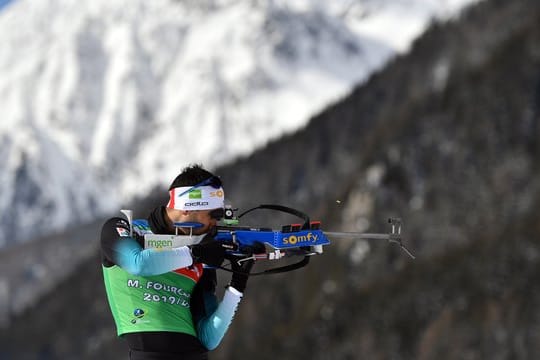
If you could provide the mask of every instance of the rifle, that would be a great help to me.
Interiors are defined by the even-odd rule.
[[[245,211],[235,217],[236,210],[229,206],[225,207],[224,225],[217,226],[216,240],[224,242],[228,246],[227,259],[240,263],[249,260],[277,260],[293,256],[303,256],[302,261],[249,274],[256,275],[278,273],[295,270],[308,265],[311,256],[323,254],[323,247],[330,244],[329,238],[341,238],[383,240],[399,245],[408,256],[415,260],[414,255],[403,245],[401,237],[401,219],[397,218],[387,219],[391,226],[391,231],[387,233],[323,232],[320,221],[311,221],[308,215],[298,210],[281,205],[263,204]],[[247,214],[260,209],[267,209],[287,213],[302,219],[303,223],[283,225],[279,231],[269,228],[239,226],[239,219]],[[233,271],[224,267],[219,268],[223,270]]]
[[[223,225],[217,226],[215,237],[216,241],[221,241],[226,249],[226,259],[240,263],[250,260],[268,260],[273,261],[293,257],[303,257],[301,261],[283,266],[276,267],[249,275],[259,275],[285,272],[295,270],[308,265],[311,256],[323,254],[323,247],[330,244],[329,238],[342,238],[376,240],[383,240],[399,245],[408,256],[415,260],[414,255],[403,245],[401,237],[401,219],[397,218],[387,219],[391,226],[391,231],[387,233],[328,232],[321,230],[321,221],[311,221],[308,215],[298,210],[281,205],[264,204],[247,210],[235,217],[235,212],[239,209],[234,209],[230,206],[226,206],[224,213]],[[137,227],[144,232],[144,247],[164,249],[198,243],[205,235],[178,235],[178,229],[183,228],[194,229],[203,224],[186,222],[174,223],[176,234],[154,234],[150,231],[144,231],[148,226],[145,220],[141,221],[132,220],[132,210],[121,210],[127,218],[130,225],[130,235],[133,235],[133,226]],[[302,219],[302,223],[283,225],[280,230],[262,227],[239,226],[239,219],[247,214],[259,209],[267,209],[290,214]],[[222,266],[218,268],[226,271],[234,272],[230,269]]]

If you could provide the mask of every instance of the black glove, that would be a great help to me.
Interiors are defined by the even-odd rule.
[[[244,293],[246,287],[249,274],[254,263],[254,259],[240,259],[236,260],[231,260],[231,267],[233,274],[229,285],[234,288],[240,292]],[[243,260],[239,264],[237,260]]]
[[[231,259],[231,267],[233,274],[229,285],[239,291],[244,293],[249,275],[255,261],[251,258],[247,257],[245,258],[241,258]],[[242,250],[246,251],[247,255],[251,256],[254,254],[261,254],[266,252],[265,245],[259,242],[255,242],[249,249],[243,248]]]
[[[191,245],[190,248],[194,263],[202,263],[206,264],[210,266],[217,267],[221,266],[224,260],[226,249],[226,245],[219,241],[216,241],[212,235],[206,235],[203,239],[199,244]]]

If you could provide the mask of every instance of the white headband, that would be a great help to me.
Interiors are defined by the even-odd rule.
[[[167,207],[179,210],[207,210],[220,208],[224,208],[224,192],[222,188],[215,188],[211,186],[200,186],[198,187],[189,186],[185,187],[180,187],[174,188],[169,191],[170,195],[170,199],[167,205]]]

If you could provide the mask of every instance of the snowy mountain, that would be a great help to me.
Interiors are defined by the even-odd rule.
[[[168,184],[182,167],[191,162],[204,162],[206,166],[214,167],[251,152],[271,140],[305,125],[310,116],[344,95],[356,84],[364,80],[396,53],[407,51],[412,40],[424,30],[432,18],[449,18],[474,0],[289,0],[178,0],[96,0],[89,2],[70,0],[17,0],[0,11],[0,107],[2,111],[0,129],[0,246],[64,228],[67,224],[91,221],[97,215],[116,210],[135,197],[144,195],[153,187]]]

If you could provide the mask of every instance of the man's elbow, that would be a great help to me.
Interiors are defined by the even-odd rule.
[[[127,272],[131,274],[131,275],[138,276],[143,276],[147,275],[143,270],[143,269],[139,267],[137,267],[133,268],[127,269]]]
[[[124,261],[120,263],[120,266],[130,274],[136,276],[143,276],[150,275],[143,264],[139,259],[133,258],[128,261]]]
[[[211,341],[207,343],[203,343],[203,344],[207,350],[211,351],[217,348],[220,342],[221,341]]]
[[[198,331],[198,337],[202,344],[206,348],[210,351],[216,349],[225,335],[226,329],[219,329],[219,330],[215,327],[208,328],[208,322],[205,327],[205,321],[203,321],[199,324]],[[210,321],[207,317],[206,321]],[[213,319],[215,323],[216,319]]]

